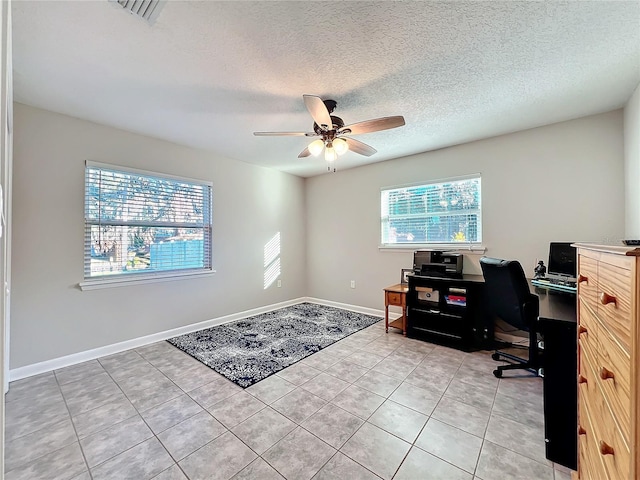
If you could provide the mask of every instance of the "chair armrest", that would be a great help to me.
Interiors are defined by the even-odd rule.
[[[530,326],[534,326],[536,324],[539,314],[539,299],[537,295],[531,294],[525,301],[522,307],[524,316],[527,320],[527,322]]]

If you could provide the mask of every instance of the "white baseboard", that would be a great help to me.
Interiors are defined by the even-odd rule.
[[[13,381],[36,375],[113,354],[153,343],[184,334],[260,314],[308,301],[306,297],[302,297],[286,301],[236,313],[157,333],[93,349],[13,369],[9,371],[9,380]]]
[[[336,302],[310,297],[302,297],[236,313],[141,337],[53,359],[9,370],[9,381],[14,381],[106,356],[171,338],[177,336],[212,327],[218,325],[268,312],[285,307],[305,302],[335,307],[368,315],[384,317],[384,311],[370,308]]]
[[[384,318],[384,310],[380,310],[354,305],[337,302],[311,297],[305,297],[307,302],[330,306],[368,315],[376,316]]]

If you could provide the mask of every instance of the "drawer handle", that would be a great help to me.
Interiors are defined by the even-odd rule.
[[[600,375],[601,379],[605,380],[610,379],[614,379],[614,373],[606,368],[604,367],[602,367],[600,373]]]
[[[587,333],[587,328],[581,325],[578,328],[578,334],[579,336],[585,333]]]
[[[578,379],[578,383],[581,384],[586,384],[588,383],[587,378],[581,375],[579,375]]]
[[[599,443],[600,453],[603,455],[614,455],[614,451],[613,447],[612,447],[605,442],[601,440]]]
[[[616,297],[610,295],[605,292],[602,292],[600,296],[600,301],[602,305],[606,305],[612,303],[616,306],[617,302]]]
[[[588,282],[588,277],[581,275],[579,275],[578,278],[578,283]]]
[[[586,431],[583,427],[579,426],[578,429],[578,434],[581,435],[586,435]]]

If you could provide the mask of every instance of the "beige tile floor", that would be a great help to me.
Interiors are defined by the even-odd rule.
[[[164,341],[11,383],[6,399],[6,480],[107,480],[285,479],[508,480],[569,480],[569,471],[546,460],[544,450],[541,379],[529,377],[496,379],[492,374],[495,364],[487,352],[468,353],[402,337],[396,330],[386,335],[381,321],[244,390]]]

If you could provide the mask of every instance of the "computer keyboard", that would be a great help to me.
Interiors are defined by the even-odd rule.
[[[542,278],[540,279],[535,279],[536,281],[547,284],[560,285],[574,287],[576,286],[576,282],[572,282],[566,281],[550,278]]]
[[[577,290],[576,282],[570,282],[554,279],[545,278],[543,279],[532,279],[531,281],[533,285],[538,286],[545,288],[574,292]]]

